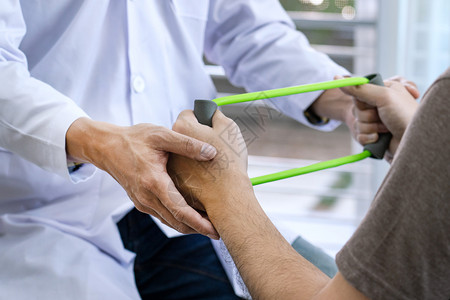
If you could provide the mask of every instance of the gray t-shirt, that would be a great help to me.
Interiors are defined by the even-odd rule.
[[[404,136],[390,170],[378,192],[367,215],[358,229],[337,256],[337,265],[344,278],[353,286],[371,299],[450,299],[450,69],[446,70],[425,94],[419,109]]]

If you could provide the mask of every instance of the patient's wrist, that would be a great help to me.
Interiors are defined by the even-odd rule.
[[[209,218],[222,238],[226,230],[227,232],[232,231],[237,228],[241,230],[246,227],[246,225],[252,215],[262,215],[263,211],[254,194],[253,189],[249,190],[248,189],[242,190],[235,189],[233,193],[228,193],[226,196],[220,197],[220,201],[212,203],[205,209]]]
[[[231,211],[235,209],[239,209],[243,206],[247,206],[253,202],[257,202],[250,179],[248,178],[247,174],[240,174],[236,173],[231,180],[226,180],[214,191],[210,191],[205,197],[203,203],[209,216],[210,214],[214,215],[216,214],[223,215],[223,210]]]

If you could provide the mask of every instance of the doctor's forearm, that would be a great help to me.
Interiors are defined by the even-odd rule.
[[[75,121],[72,124],[69,128],[66,134],[66,150],[68,157],[76,162],[87,163],[91,163],[102,169],[104,168],[101,164],[101,158],[107,150],[108,140],[112,140],[110,138],[112,133],[117,133],[120,127],[115,125],[104,122],[93,121],[93,120],[86,118],[80,118]]]

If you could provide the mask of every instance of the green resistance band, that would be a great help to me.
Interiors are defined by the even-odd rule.
[[[212,127],[212,118],[218,106],[272,98],[322,90],[351,86],[360,85],[369,83],[379,85],[384,85],[380,74],[372,74],[365,77],[357,77],[347,78],[331,81],[303,85],[262,91],[228,96],[214,99],[215,100],[195,100],[194,109],[194,113],[199,123]],[[363,152],[356,154],[327,161],[321,162],[307,166],[288,170],[252,178],[251,181],[254,186],[261,184],[327,169],[359,161],[368,157],[380,159],[383,158],[385,152],[389,145],[391,137],[391,133],[379,134],[379,140],[375,143],[366,145]]]
[[[359,161],[366,158],[371,156],[370,151],[366,150],[360,153],[343,157],[326,161],[321,162],[307,166],[291,169],[284,171],[260,176],[251,178],[252,185],[255,186],[261,184],[288,178],[310,173],[318,171],[336,167],[347,164]]]
[[[365,77],[352,77],[350,78],[345,78],[337,80],[303,85],[269,90],[249,93],[233,95],[219,98],[212,100],[214,102],[219,106],[265,99],[291,95],[309,92],[325,90],[349,86],[360,85],[364,84],[369,83],[369,79]]]

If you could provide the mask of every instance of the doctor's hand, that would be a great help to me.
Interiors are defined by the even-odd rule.
[[[215,158],[209,161],[198,162],[189,158],[174,154],[170,155],[168,166],[169,173],[179,189],[191,205],[199,210],[204,210],[208,213],[216,207],[232,205],[231,201],[243,199],[237,195],[248,192],[253,193],[253,189],[247,173],[247,149],[239,128],[232,120],[223,115],[220,111],[216,111],[212,120],[212,127],[200,124],[195,117],[192,111],[188,110],[181,113],[173,127],[174,131],[205,141],[217,148],[217,154]]]
[[[419,96],[418,92],[411,87],[407,88],[404,82],[400,80],[388,80],[384,82],[385,87],[368,84],[364,85],[341,88],[343,92],[354,97],[354,101],[353,114],[355,118],[355,123],[356,139],[363,145],[376,142],[378,139],[378,133],[391,132],[393,136],[386,157],[388,161],[392,160],[401,139],[417,108],[418,104],[414,99]]]
[[[196,161],[207,161],[213,159],[216,154],[216,149],[208,144],[160,126],[149,124],[142,124],[126,127],[121,127],[107,123],[94,121],[86,118],[80,118],[73,123],[66,134],[66,149],[68,156],[78,162],[88,162],[109,173],[126,191],[138,210],[156,217],[165,224],[182,233],[199,233],[214,238],[218,238],[218,234],[208,219],[187,204],[185,200],[175,187],[166,170],[169,153],[175,153],[181,156],[185,156]]]

